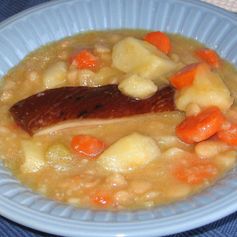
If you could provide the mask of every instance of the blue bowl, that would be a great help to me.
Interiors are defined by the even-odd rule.
[[[12,67],[21,61],[31,51],[47,43],[81,32],[92,30],[102,30],[128,28],[158,30],[181,34],[195,39],[218,51],[221,56],[237,66],[237,25],[236,16],[218,8],[195,0],[186,1],[182,0],[76,0],[63,1],[58,0],[38,6],[20,13],[0,24],[0,75],[2,76]],[[16,222],[41,231],[59,235],[79,237],[136,236],[161,236],[185,231],[212,222],[236,211],[237,207],[237,170],[233,170],[211,187],[201,193],[182,201],[172,204],[147,210],[113,212],[107,211],[94,211],[87,209],[79,209],[53,201],[33,192],[24,186],[12,176],[11,172],[0,163],[0,214]]]

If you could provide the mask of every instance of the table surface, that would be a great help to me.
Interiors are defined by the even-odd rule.
[[[223,236],[230,237],[237,237],[237,213],[235,213],[211,224],[186,232],[169,236],[170,237],[225,237]],[[0,237],[56,237],[56,236],[48,234],[33,230],[15,223],[5,218],[0,216]],[[0,0],[0,22],[11,16],[30,7],[34,6],[41,3],[49,1],[50,0]],[[231,1],[237,1],[237,0],[228,0]],[[210,2],[212,0],[207,0]]]

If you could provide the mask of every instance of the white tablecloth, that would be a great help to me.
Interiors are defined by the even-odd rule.
[[[237,0],[202,0],[204,1],[215,5],[225,9],[233,12],[237,12]]]

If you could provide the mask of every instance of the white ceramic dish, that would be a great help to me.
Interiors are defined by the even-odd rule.
[[[217,50],[221,56],[227,59],[237,66],[237,19],[235,15],[215,7],[197,1],[171,0],[77,0],[62,1],[58,0],[25,11],[0,24],[0,75],[2,76],[13,66],[31,51],[46,43],[84,31],[103,29],[130,28],[138,28],[158,30],[182,34],[196,39]],[[120,212],[94,211],[83,209],[78,209],[52,201],[32,192],[27,188],[21,185],[0,162],[0,214],[14,221],[32,228],[50,233],[67,236],[89,237],[124,236],[161,236],[191,229],[212,222],[237,210],[237,170],[233,170],[209,189],[184,201],[162,207],[145,210],[129,212]]]

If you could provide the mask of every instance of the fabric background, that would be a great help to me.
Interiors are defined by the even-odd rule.
[[[202,0],[204,1],[215,5],[225,9],[233,12],[237,12],[237,1],[235,0]]]
[[[218,221],[208,225],[186,232],[169,236],[170,237],[237,237],[237,212],[231,215]],[[33,230],[15,223],[5,218],[0,216],[0,237],[57,237],[54,235],[47,234],[37,231]],[[28,8],[47,1],[49,0],[0,0],[0,21],[1,21],[15,14]],[[237,0],[203,0],[206,1],[211,2],[225,8],[231,8],[232,11],[237,11]]]

